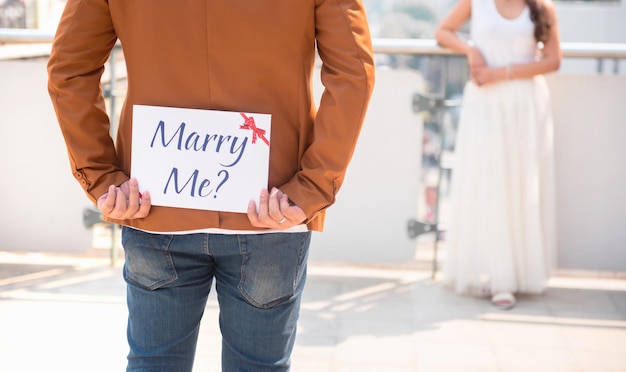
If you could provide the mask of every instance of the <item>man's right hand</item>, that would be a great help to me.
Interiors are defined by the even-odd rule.
[[[148,215],[151,207],[151,201],[149,193],[145,192],[140,196],[137,180],[133,178],[123,183],[118,187],[111,185],[108,192],[102,195],[97,202],[97,207],[104,216],[114,219],[124,220],[144,218]]]

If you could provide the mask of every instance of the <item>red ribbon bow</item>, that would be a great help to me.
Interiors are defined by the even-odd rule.
[[[265,130],[257,127],[253,117],[247,117],[243,112],[239,114],[244,118],[245,122],[240,127],[240,129],[252,130],[252,144],[256,143],[257,137],[262,139],[269,147],[269,143],[270,144],[268,140],[265,136]]]

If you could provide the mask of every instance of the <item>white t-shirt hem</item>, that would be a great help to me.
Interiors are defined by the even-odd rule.
[[[236,230],[217,228],[209,228],[189,230],[179,231],[153,231],[131,227],[138,230],[154,234],[177,235],[194,234],[199,233],[214,234],[237,235],[257,234],[278,233],[297,233],[309,231],[306,224],[300,224],[287,229],[277,229],[255,230]]]

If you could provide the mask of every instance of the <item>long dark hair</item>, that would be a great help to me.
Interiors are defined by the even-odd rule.
[[[535,26],[534,31],[534,36],[537,41],[545,43],[548,39],[551,31],[552,25],[552,21],[550,18],[550,16],[546,10],[544,3],[545,0],[525,0],[526,5],[529,7],[530,13],[530,17]]]

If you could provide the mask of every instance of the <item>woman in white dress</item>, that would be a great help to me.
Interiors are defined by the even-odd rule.
[[[466,83],[456,142],[454,167],[452,172],[450,219],[446,236],[446,260],[444,266],[444,282],[459,293],[490,297],[494,305],[504,310],[515,306],[515,293],[542,293],[555,257],[554,189],[552,142],[553,131],[548,88],[542,75],[559,70],[561,53],[556,13],[551,0],[461,0],[437,28],[436,39],[440,45],[467,55],[471,79]],[[470,23],[471,44],[462,39],[457,32],[469,19]]]

